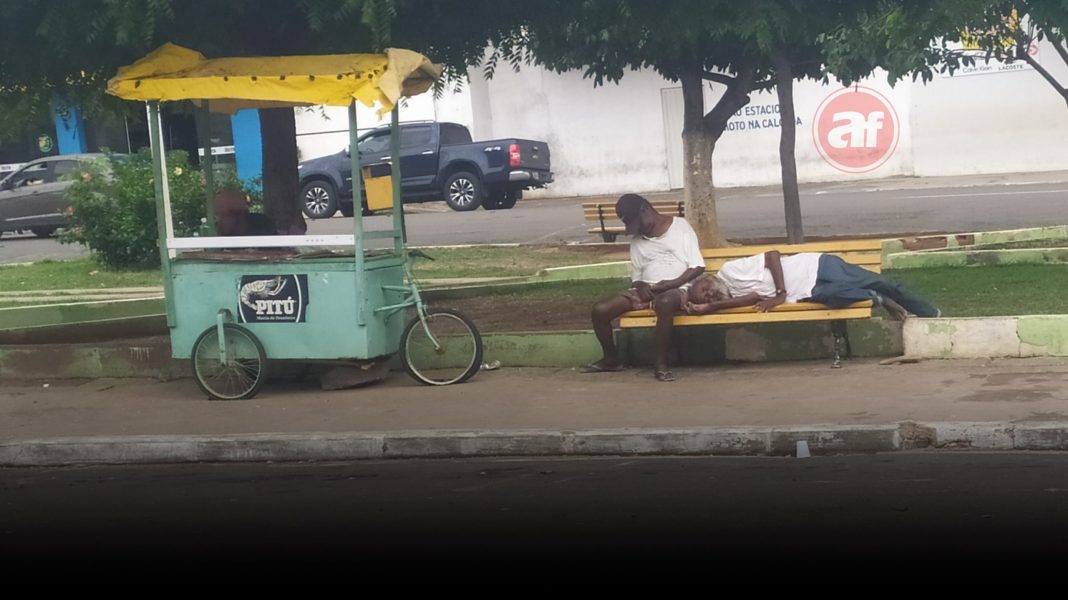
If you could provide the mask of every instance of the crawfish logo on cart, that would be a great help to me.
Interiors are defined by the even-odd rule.
[[[308,292],[307,275],[278,275],[274,276],[241,276],[239,292],[239,304],[240,322],[253,323],[305,322],[308,302]]]

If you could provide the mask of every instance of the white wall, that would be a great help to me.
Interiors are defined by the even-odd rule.
[[[681,183],[681,111],[670,103],[682,101],[678,86],[649,70],[627,72],[620,83],[596,87],[578,71],[559,74],[526,65],[518,74],[503,67],[488,81],[478,69],[470,71],[470,86],[436,100],[430,93],[412,99],[402,110],[402,120],[435,119],[469,125],[475,140],[515,137],[543,140],[549,143],[556,180],[548,190],[527,193],[529,197],[607,194],[668,189]],[[888,99],[898,127],[897,145],[885,162],[865,172],[849,172],[830,164],[818,151],[812,123],[821,104],[831,94],[843,89],[837,82],[795,81],[794,98],[798,120],[795,152],[800,182],[846,181],[899,176],[928,176],[1068,169],[1068,156],[1062,141],[1068,133],[1068,110],[1059,95],[1033,70],[1001,71],[983,68],[988,73],[949,77],[937,76],[927,85],[906,80],[891,87],[881,73],[859,84]],[[717,187],[780,184],[778,102],[775,92],[754,93],[750,104],[733,117],[714,154],[714,177]],[[298,112],[298,144],[304,159],[336,152],[347,145],[345,110],[328,111],[333,120],[325,121],[315,112]],[[1068,82],[1068,72],[1048,44],[1041,45],[1037,57],[1062,81]],[[382,123],[371,110],[360,109],[361,130]],[[705,101],[710,109],[724,86],[710,83]]]
[[[556,180],[545,193],[555,196],[584,194],[615,193],[622,189],[643,190],[666,189],[668,185],[666,150],[664,141],[660,94],[665,81],[652,71],[628,72],[620,83],[594,88],[592,80],[585,79],[577,72],[557,74],[533,67],[524,67],[518,74],[506,69],[498,70],[492,80],[486,81],[479,72],[472,72],[472,106],[476,122],[474,134],[477,139],[516,137],[547,141]],[[527,196],[537,196],[540,192],[526,192]]]
[[[1068,152],[1065,147],[1065,139],[1068,134],[1068,108],[1063,100],[1036,70],[1030,70],[949,77],[936,76],[928,85],[916,84],[913,90],[912,126],[915,132],[913,143],[915,174],[921,176],[1043,171],[1068,169]],[[1068,70],[1047,41],[1039,45],[1037,61],[1063,84],[1068,83]]]

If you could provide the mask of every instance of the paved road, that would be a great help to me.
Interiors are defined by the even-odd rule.
[[[826,186],[809,190],[802,197],[805,235],[816,236],[935,232],[965,232],[1068,224],[1068,184],[1045,184],[959,188],[872,190],[859,186]],[[582,218],[580,204],[584,198],[523,202],[511,211],[480,211],[466,214],[448,213],[412,214],[408,220],[410,240],[416,244],[428,245],[497,242],[542,243],[597,240],[585,232],[589,226]],[[781,194],[767,189],[727,190],[718,199],[717,210],[723,230],[730,239],[784,237],[785,229]],[[345,229],[345,222],[315,223],[313,227],[337,233]],[[681,197],[680,193],[655,195],[659,198]]]
[[[1057,173],[935,178],[902,178],[856,183],[815,184],[802,186],[802,208],[806,235],[819,236],[935,232],[964,232],[1068,224],[1068,173]],[[579,205],[590,198],[522,200],[514,210],[457,213],[447,209],[443,203],[429,203],[415,206],[407,220],[410,241],[418,246],[482,243],[548,243],[598,240],[589,234]],[[737,239],[784,236],[784,223],[781,192],[774,187],[721,189],[717,210],[726,236]],[[7,234],[0,240],[0,264],[45,259],[61,259],[85,255],[81,248],[61,245],[54,241]],[[310,222],[310,233],[350,233],[352,225],[348,219],[337,218]],[[370,218],[369,229],[388,226],[387,216]],[[681,191],[651,194],[655,198],[681,198]]]
[[[1001,577],[1017,565],[1041,573],[1043,561],[1058,561],[1068,549],[1068,463],[1061,454],[995,454],[946,452],[813,458],[650,458],[366,461],[343,464],[207,464],[167,466],[0,470],[0,524],[7,567],[46,558],[53,570],[120,564],[123,569],[187,565],[189,574],[254,566],[321,570],[339,563],[357,567],[355,571],[322,573],[355,577],[357,583],[384,569],[418,578],[443,571],[470,584],[487,581],[499,570],[523,570],[522,587],[559,581],[561,568],[619,584],[629,580],[619,567],[656,568],[699,567],[711,584],[718,568],[753,569],[771,577],[801,565],[815,569],[811,583],[838,581],[840,567],[875,569],[908,564],[906,577],[919,579],[917,571],[932,569],[946,576],[958,565],[970,571],[981,565],[996,566]]]

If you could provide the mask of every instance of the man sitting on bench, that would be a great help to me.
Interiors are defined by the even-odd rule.
[[[617,371],[623,368],[612,334],[612,320],[631,310],[651,308],[657,313],[655,378],[660,381],[672,381],[676,376],[667,368],[674,315],[682,310],[686,300],[686,291],[692,281],[704,272],[705,264],[695,232],[685,219],[659,214],[644,197],[634,194],[624,194],[616,203],[616,214],[625,225],[627,234],[632,236],[630,247],[632,287],[619,295],[596,304],[592,311],[593,328],[603,351],[603,359],[586,366],[585,372]]]
[[[704,314],[727,308],[753,306],[758,311],[767,311],[785,302],[811,301],[835,308],[841,308],[860,301],[871,300],[875,305],[884,307],[893,319],[902,320],[910,314],[921,317],[939,317],[941,312],[902,286],[880,275],[849,263],[836,255],[820,253],[803,253],[782,257],[778,251],[771,251],[724,263],[715,278],[700,278],[691,288],[685,308],[689,314]]]
[[[219,192],[214,199],[216,230],[219,236],[258,236],[277,235],[278,232],[273,222],[265,215],[257,213],[251,213],[249,209],[249,199],[245,194],[235,189],[228,188]]]

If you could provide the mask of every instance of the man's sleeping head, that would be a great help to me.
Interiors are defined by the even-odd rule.
[[[715,276],[710,274],[703,274],[694,280],[688,291],[688,301],[697,304],[704,304],[715,301],[721,301],[731,298],[726,286],[722,280]]]

